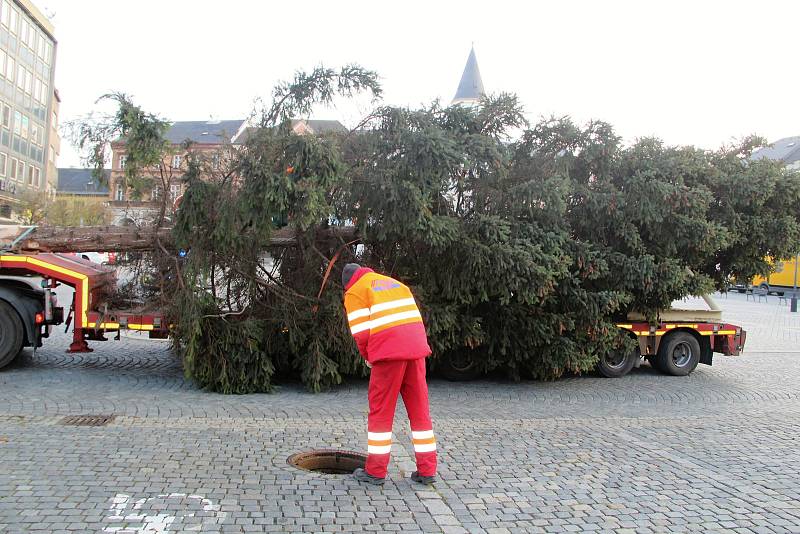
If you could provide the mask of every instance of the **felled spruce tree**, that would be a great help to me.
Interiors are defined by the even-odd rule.
[[[378,106],[353,132],[315,136],[294,135],[290,119],[307,115],[315,105],[365,92],[377,99],[381,92],[374,73],[353,66],[337,71],[319,68],[275,89],[274,100],[243,146],[228,147],[222,166],[189,152],[186,192],[174,228],[175,241],[188,255],[178,261],[169,250],[158,265],[174,265],[174,282],[166,292],[187,375],[203,387],[230,394],[270,390],[276,380],[298,376],[312,392],[340,383],[344,376],[367,374],[349,333],[342,303],[341,266],[354,260],[406,282],[418,298],[434,352],[433,367],[450,357],[471,360],[484,370],[504,369],[513,377],[551,378],[592,369],[601,353],[632,342],[613,324],[634,309],[653,319],[674,300],[769,271],[765,257],[785,258],[800,250],[800,177],[774,162],[750,160],[752,149],[764,140],[747,139],[741,145],[712,151],[666,146],[656,139],[643,139],[625,148],[609,124],[594,121],[583,128],[566,119],[550,119],[529,128],[516,97],[506,94],[488,98],[475,108],[430,106],[421,110]],[[276,246],[269,240],[279,226],[291,228],[297,240],[290,246]],[[338,231],[346,222],[355,225],[355,233]]]

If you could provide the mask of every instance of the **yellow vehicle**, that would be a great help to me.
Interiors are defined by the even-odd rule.
[[[780,295],[789,294],[794,290],[796,281],[800,286],[800,271],[797,272],[797,281],[796,276],[797,257],[791,258],[772,263],[775,267],[775,271],[767,277],[757,276],[752,279],[751,284],[752,287],[764,289],[771,293],[776,293]],[[739,286],[738,289],[742,292],[745,288]]]

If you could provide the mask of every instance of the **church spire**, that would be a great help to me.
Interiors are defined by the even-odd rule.
[[[469,55],[455,96],[452,103],[453,104],[463,103],[472,104],[478,103],[480,99],[484,94],[484,89],[478,66],[474,48],[473,46]]]

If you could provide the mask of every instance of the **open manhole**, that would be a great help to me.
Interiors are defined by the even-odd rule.
[[[116,415],[76,415],[74,416],[65,416],[60,420],[60,424],[74,426],[104,426],[113,421]]]
[[[313,472],[325,474],[351,474],[357,468],[365,466],[366,458],[365,454],[349,451],[345,451],[333,449],[324,449],[322,450],[314,450],[295,454],[289,457],[287,461],[289,464],[300,469]]]

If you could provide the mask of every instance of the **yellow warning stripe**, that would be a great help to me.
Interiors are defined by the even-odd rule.
[[[700,335],[706,336],[719,335],[735,335],[737,331],[733,330],[721,330],[717,332],[709,331],[704,331],[700,332],[699,331]]]
[[[89,328],[97,328],[108,329],[112,330],[119,329],[120,325],[119,323],[111,322],[104,322],[99,324],[99,326],[95,323],[88,323],[87,326]]]
[[[142,330],[146,331],[155,329],[153,328],[155,327],[151,324],[137,324],[129,323],[127,326],[128,329],[135,330]]]

